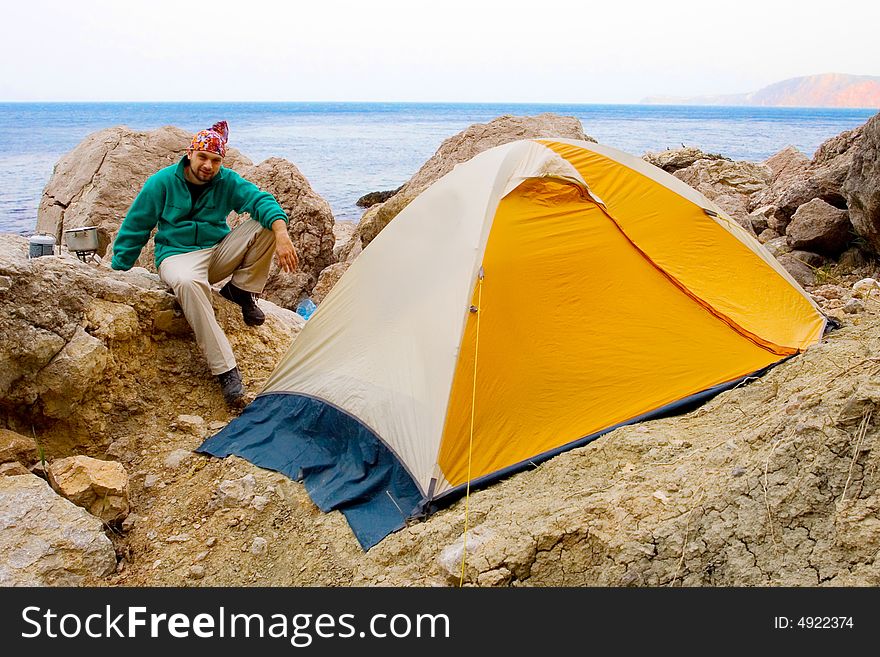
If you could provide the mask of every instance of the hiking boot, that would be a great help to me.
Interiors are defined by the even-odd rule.
[[[239,369],[237,367],[216,376],[222,388],[222,392],[225,400],[228,405],[233,407],[240,408],[244,406],[246,393],[242,383],[241,375]]]
[[[265,320],[265,316],[262,310],[258,306],[256,302],[256,294],[237,288],[230,280],[220,291],[221,296],[235,303],[241,307],[244,323],[250,326],[255,326],[262,325]]]

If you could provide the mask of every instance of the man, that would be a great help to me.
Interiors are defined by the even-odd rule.
[[[280,266],[290,273],[299,265],[296,251],[287,232],[288,217],[272,195],[262,191],[233,171],[222,167],[228,136],[228,126],[224,120],[195,135],[185,155],[179,163],[162,169],[148,179],[132,204],[115,239],[111,267],[119,271],[132,268],[155,226],[155,262],[161,279],[172,288],[214,375],[218,378],[226,402],[233,407],[242,407],[245,393],[230,343],[216,320],[211,301],[211,285],[231,275],[232,279],[219,291],[222,296],[240,306],[245,323],[252,326],[261,325],[266,318],[255,301],[267,281],[273,253],[277,252]],[[233,210],[239,213],[247,213],[252,217],[231,231],[225,217]]]

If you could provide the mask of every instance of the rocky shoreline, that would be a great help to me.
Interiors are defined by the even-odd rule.
[[[82,263],[71,253],[29,259],[26,237],[0,234],[0,497],[0,585],[329,585],[452,585],[459,573],[463,508],[461,502],[386,539],[365,555],[340,514],[320,514],[299,484],[235,458],[217,460],[191,451],[231,418],[174,299],[154,271],[149,247],[130,273],[109,270],[109,246],[129,204],[149,174],[179,158],[189,136],[170,126],[147,134],[114,127],[91,135],[58,163],[41,200],[37,229],[60,237],[69,227],[98,226],[102,263]],[[647,154],[643,158],[699,190],[759,239],[840,326],[819,345],[748,386],[728,391],[688,415],[623,428],[472,496],[466,583],[479,586],[690,585],[877,585],[880,581],[880,475],[876,467],[880,309],[880,115],[824,143],[811,159],[791,147],[760,163],[736,161],[690,148]],[[368,207],[358,226],[336,225],[329,207],[292,163],[275,158],[256,165],[235,150],[225,163],[277,196],[290,217],[290,234],[301,255],[301,271],[291,275],[274,270],[262,305],[268,317],[264,327],[246,327],[236,308],[215,294],[215,310],[235,349],[249,390],[257,392],[304,323],[292,310],[305,295],[319,302],[361,251],[413,198],[457,164],[503,142],[547,135],[590,140],[576,118],[542,115],[535,117],[503,117],[456,134],[395,194]]]

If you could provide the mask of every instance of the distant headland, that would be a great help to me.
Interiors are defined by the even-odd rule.
[[[850,108],[880,108],[880,76],[853,75],[837,73],[828,73],[788,79],[772,84],[754,92],[749,93],[687,97],[661,96],[650,96],[641,100],[641,104],[756,106],[827,107]]]

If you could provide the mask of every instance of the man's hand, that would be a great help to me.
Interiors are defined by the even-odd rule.
[[[296,270],[298,266],[298,257],[294,246],[287,232],[287,224],[282,220],[276,220],[272,225],[276,243],[276,255],[279,265],[287,272],[292,272]]]

